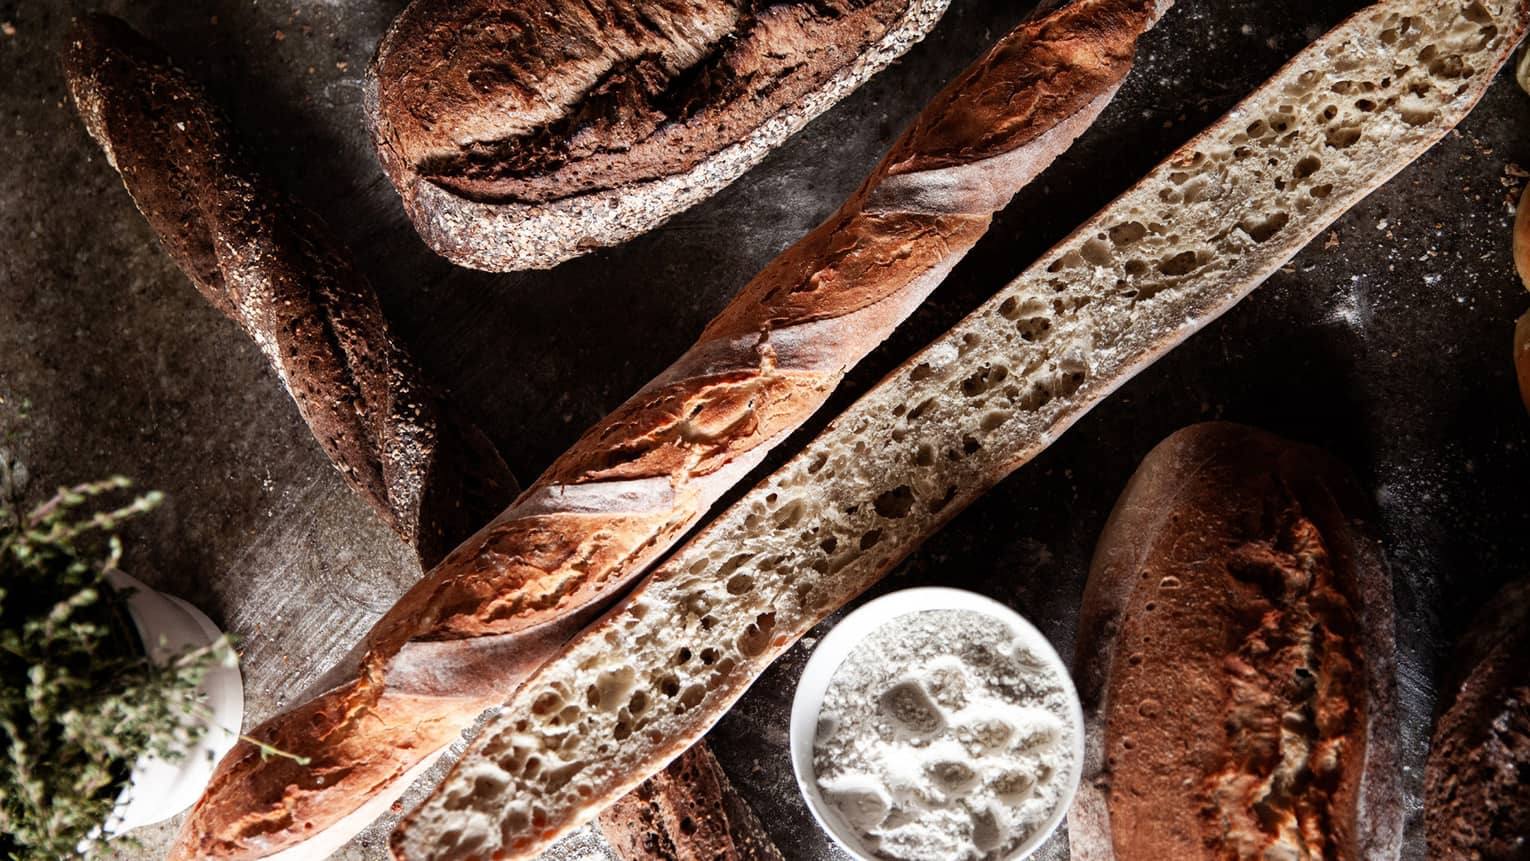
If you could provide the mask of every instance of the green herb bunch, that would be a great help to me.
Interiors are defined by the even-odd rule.
[[[135,760],[148,751],[173,760],[194,743],[208,725],[196,691],[207,670],[226,657],[227,641],[183,653],[161,666],[148,659],[127,609],[125,595],[106,582],[105,573],[115,567],[122,547],[113,532],[125,520],[153,508],[161,500],[157,492],[136,496],[117,508],[109,500],[128,497],[130,482],[120,477],[64,489],[41,504],[28,509],[22,501],[26,470],[0,447],[0,759],[0,859],[72,858],[90,854],[105,838],[102,829],[130,775]]]

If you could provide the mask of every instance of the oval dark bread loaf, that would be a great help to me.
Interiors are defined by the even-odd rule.
[[[1530,581],[1521,581],[1504,588],[1486,607],[1463,639],[1454,662],[1463,678],[1443,690],[1446,708],[1435,728],[1425,775],[1424,813],[1429,857],[1435,861],[1523,861],[1530,858]]]
[[[1082,0],[1042,22],[1014,30],[938,97],[893,147],[864,185],[829,220],[778,257],[705,329],[696,345],[628,402],[587,432],[499,517],[451,554],[377,623],[355,657],[329,674],[312,697],[252,730],[252,736],[312,760],[308,767],[280,758],[263,759],[254,745],[240,745],[225,758],[183,828],[172,858],[260,859],[281,852],[321,853],[359,831],[483,711],[494,706],[700,519],[712,504],[825,401],[846,372],[914,310],[985,232],[995,211],[1061,153],[1102,111],[1131,67],[1136,38],[1157,18],[1156,0]],[[599,696],[618,697],[624,689],[617,679]]]
[[[1522,0],[1384,0],[1354,16],[1302,53],[1246,100],[1036,262],[975,312],[868,392],[798,455],[731,506],[651,573],[632,593],[528,678],[485,727],[435,792],[408,816],[393,838],[394,856],[409,859],[532,858],[559,835],[587,821],[702,737],[768,666],[802,634],[866,588],[991,485],[1034,456],[1117,387],[1247,294],[1353,205],[1439,140],[1475,106],[1530,22],[1530,5]],[[1039,38],[1055,17],[1028,31]]]
[[[1086,717],[1088,744],[1083,783],[1069,819],[1071,857],[1096,861],[1318,859],[1363,861],[1396,858],[1401,847],[1403,808],[1396,748],[1394,629],[1390,578],[1371,527],[1368,500],[1341,466],[1322,452],[1244,426],[1209,422],[1171,435],[1148,454],[1122,493],[1097,545],[1080,616],[1075,674]]]
[[[598,247],[614,245],[647,231],[731,183],[791,135],[907,50],[934,26],[950,0],[593,0],[415,0],[396,20],[381,42],[368,76],[367,106],[380,159],[420,234],[433,249],[459,265],[499,271],[549,267]]]
[[[116,18],[95,14],[76,21],[65,54],[65,72],[79,114],[167,251],[208,302],[246,331],[269,360],[319,443],[346,480],[416,552],[427,569],[500,510],[518,489],[509,470],[487,438],[475,426],[450,414],[390,332],[373,289],[317,215],[289,199],[250,166],[235,146],[226,122],[198,87],[159,49]]]

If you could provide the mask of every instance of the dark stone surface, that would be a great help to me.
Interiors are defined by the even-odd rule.
[[[1029,3],[959,0],[929,40],[720,196],[640,240],[545,272],[495,276],[452,268],[421,245],[375,163],[362,123],[359,76],[400,0],[0,1],[0,133],[0,427],[19,429],[16,446],[43,487],[121,471],[167,493],[168,505],[133,528],[125,565],[147,582],[196,602],[243,640],[251,721],[271,715],[342,652],[415,576],[409,556],[341,484],[253,345],[205,304],[167,259],[68,105],[56,55],[71,15],[98,9],[126,17],[207,83],[263,166],[330,220],[374,280],[394,325],[427,368],[484,427],[526,481],[592,423],[674,358],[751,273],[834,208],[932,92],[1027,10]],[[1529,304],[1510,265],[1511,204],[1530,158],[1530,102],[1505,74],[1459,131],[1355,210],[1244,303],[1143,374],[928,543],[876,591],[933,583],[975,588],[1025,612],[1067,652],[1092,545],[1115,498],[1143,453],[1174,429],[1208,417],[1242,421],[1332,449],[1373,489],[1397,585],[1409,794],[1415,806],[1441,663],[1474,609],[1530,559],[1530,510],[1521,501],[1530,469],[1530,427],[1515,390],[1508,353],[1513,321]],[[999,219],[992,232],[919,314],[847,381],[837,407],[938,334],[1359,3],[1352,0],[1183,0],[1146,42],[1139,68],[1097,127]],[[711,736],[717,753],[791,859],[836,858],[795,794],[785,749],[785,714],[805,648],[783,658]],[[381,829],[374,829],[344,852],[346,858],[382,858]],[[169,826],[143,833],[144,848],[124,857],[160,857]],[[1409,858],[1423,857],[1417,816],[1410,814]]]

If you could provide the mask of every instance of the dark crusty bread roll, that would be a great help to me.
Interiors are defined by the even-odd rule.
[[[347,481],[418,554],[425,569],[496,514],[517,491],[512,475],[487,438],[468,422],[452,419],[388,327],[372,288],[319,218],[270,185],[239,153],[223,117],[163,52],[115,18],[95,14],[76,21],[64,56],[68,84],[81,117],[168,252],[205,298],[256,340],[322,447]]]
[[[1089,730],[1084,782],[1069,821],[1073,858],[1154,861],[1162,859],[1395,859],[1401,847],[1402,806],[1396,750],[1394,636],[1390,579],[1368,520],[1369,502],[1341,466],[1321,452],[1241,425],[1211,423],[1192,426],[1169,437],[1146,457],[1120,498],[1097,546],[1083,602],[1077,646],[1076,676]]]
[[[550,267],[568,258],[639,235],[721,189],[923,37],[943,13],[950,0],[474,0],[416,0],[399,16],[381,42],[368,76],[368,111],[381,161],[422,237],[437,252],[460,265],[499,271]]]
[[[703,331],[697,344],[629,401],[589,430],[496,520],[459,548],[396,604],[371,631],[354,665],[341,665],[317,695],[250,731],[257,738],[313,759],[307,767],[240,745],[226,758],[185,824],[174,858],[256,858],[360,828],[367,806],[402,791],[406,781],[484,710],[493,707],[693,526],[718,499],[825,401],[846,372],[912,312],[978,240],[1011,195],[1043,170],[1099,115],[1131,67],[1136,39],[1156,18],[1159,0],[1082,0],[1045,22],[1012,31],[925,110],[857,192],[828,220],[769,264]]]
[[[627,861],[779,861],[783,858],[769,839],[756,816],[728,781],[722,769],[705,745],[698,744],[689,749],[661,772],[602,812],[597,820],[599,828],[618,855]]]
[[[1505,588],[1491,601],[1463,639],[1454,663],[1464,679],[1443,689],[1446,708],[1435,729],[1425,775],[1424,811],[1429,857],[1435,861],[1523,861],[1530,858],[1530,581],[1520,581]]]

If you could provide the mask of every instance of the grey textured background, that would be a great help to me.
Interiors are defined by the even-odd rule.
[[[242,639],[251,722],[273,714],[343,651],[415,576],[409,556],[339,481],[253,345],[202,301],[168,260],[68,105],[56,57],[71,16],[96,9],[119,14],[172,52],[224,105],[259,163],[328,219],[376,283],[391,321],[427,369],[488,432],[524,481],[533,477],[582,430],[682,352],[709,317],[767,260],[825,216],[854,186],[928,96],[1029,9],[1029,2],[958,0],[929,40],[717,198],[637,241],[545,272],[494,276],[457,269],[434,257],[415,236],[369,148],[360,111],[361,76],[374,44],[403,0],[0,0],[0,400],[0,428],[17,430],[20,454],[46,487],[120,471],[168,494],[167,506],[132,529],[126,566],[145,581],[195,602]],[[1373,489],[1397,582],[1412,798],[1449,645],[1496,586],[1525,572],[1530,526],[1522,489],[1530,472],[1530,426],[1515,391],[1508,351],[1513,320],[1530,303],[1513,274],[1509,249],[1513,197],[1530,162],[1530,99],[1504,74],[1459,131],[1354,211],[1243,304],[1129,385],[926,545],[878,589],[937,583],[972,588],[1005,600],[1036,621],[1066,653],[1093,541],[1126,477],[1149,447],[1180,426],[1213,417],[1247,422],[1332,449]],[[1021,196],[934,298],[845,384],[837,406],[948,326],[1359,3],[1352,0],[1184,0],[1146,41],[1137,71],[1099,124],[1041,181]],[[806,650],[800,646],[775,666],[710,737],[725,765],[791,859],[835,858],[796,795],[785,750],[785,711]],[[149,829],[124,857],[159,858],[171,828]],[[374,828],[342,857],[381,858],[384,830]],[[1415,816],[1407,854],[1423,857]]]

